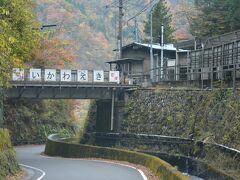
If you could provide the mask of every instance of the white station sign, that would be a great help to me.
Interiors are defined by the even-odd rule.
[[[52,81],[50,82],[56,81],[56,69],[45,69],[45,76],[44,80],[47,81]]]
[[[58,81],[65,82],[89,82],[89,79],[91,79],[91,82],[96,82],[103,83],[105,79],[104,80],[104,75],[105,75],[103,70],[95,70],[90,72],[90,74],[88,70],[81,70],[73,71],[68,69],[64,69],[60,70],[60,74],[58,73],[57,75],[57,70],[55,69],[49,69],[41,70],[43,69],[32,68],[27,71],[27,75],[24,71],[24,69],[17,68],[13,68],[12,73],[12,80],[15,81],[24,81],[25,79],[25,73],[27,76],[27,80],[32,81],[37,81],[54,82]],[[120,84],[120,72],[118,71],[110,71],[108,75],[109,75],[109,82],[116,83]]]
[[[72,78],[71,75],[71,70],[61,70],[61,81],[64,82],[70,82]]]
[[[104,82],[104,71],[100,70],[94,70],[93,73],[93,81],[96,82]]]
[[[120,80],[119,71],[110,71],[109,74],[109,82],[114,82],[119,84],[120,82]]]
[[[88,82],[88,70],[78,70],[77,75],[77,81],[80,82]]]
[[[41,81],[41,69],[30,69],[30,73],[29,75],[30,77],[29,76],[30,81]]]
[[[12,75],[12,80],[15,81],[24,81],[24,69],[17,68],[13,68]]]

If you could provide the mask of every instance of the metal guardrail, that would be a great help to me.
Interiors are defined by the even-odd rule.
[[[236,157],[240,157],[240,150],[228,147],[227,146],[215,143],[208,143],[200,141],[195,141],[194,139],[184,138],[173,136],[158,135],[148,134],[144,134],[124,133],[103,133],[95,132],[97,133],[92,133],[94,134],[96,138],[114,140],[119,140],[122,138],[129,140],[137,139],[138,141],[142,141],[142,142],[146,141],[146,143],[163,142],[178,144],[189,144],[200,143],[204,145],[210,145],[210,146],[218,148],[220,150],[222,150],[231,154]]]
[[[172,136],[157,135],[143,134],[125,133],[102,133],[96,132],[98,133],[94,133],[94,135],[96,138],[105,139],[117,140],[124,139],[130,140],[137,139],[137,140],[142,142],[146,141],[147,143],[162,142],[172,143],[183,144],[189,144],[193,143],[193,140],[191,139],[183,138]]]

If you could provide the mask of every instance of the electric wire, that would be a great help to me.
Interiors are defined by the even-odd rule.
[[[141,10],[132,17],[127,20],[127,23],[141,14],[147,10],[152,4],[155,0],[152,0],[144,6]]]

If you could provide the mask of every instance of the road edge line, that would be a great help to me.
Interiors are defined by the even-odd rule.
[[[43,174],[37,179],[35,180],[41,180],[46,174],[44,171],[38,168],[26,165],[22,164],[19,164],[19,165],[24,167],[27,168],[33,169],[37,171],[39,171]]]
[[[137,170],[141,175],[143,179],[144,180],[148,180],[148,179],[142,170],[130,165],[123,164],[115,162],[108,161],[102,160],[86,160],[89,161],[102,162],[110,164],[114,164],[118,165],[123,166]]]
[[[110,164],[114,164],[127,167],[137,170],[141,175],[143,179],[144,180],[148,180],[147,176],[145,174],[142,170],[137,168],[133,166],[128,165],[114,162],[111,162],[111,160],[109,161],[105,160],[101,160],[93,159],[93,160],[81,158],[65,158],[67,159],[76,160],[76,161],[80,160],[97,162],[101,162]],[[60,158],[64,158],[62,157],[52,157],[41,154],[40,156],[47,158],[53,159]]]

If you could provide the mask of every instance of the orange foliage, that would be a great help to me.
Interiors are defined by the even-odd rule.
[[[86,33],[86,32],[90,32],[91,30],[89,26],[84,22],[82,23],[80,23],[79,28],[80,30]]]
[[[192,38],[190,34],[189,33],[182,30],[178,30],[180,31],[176,31],[174,34],[176,40],[180,41],[184,40],[188,40]]]
[[[102,32],[98,32],[96,35],[96,40],[95,38],[96,43],[97,43],[104,49],[105,49],[109,48],[109,44],[108,40],[107,40]]]
[[[76,58],[77,58],[75,54],[69,50],[67,50],[69,43],[60,39],[56,38],[52,38],[54,39],[43,39],[39,48],[35,50],[35,59],[32,64],[32,66],[36,67],[47,68],[62,68],[66,65],[68,65],[75,62]]]

